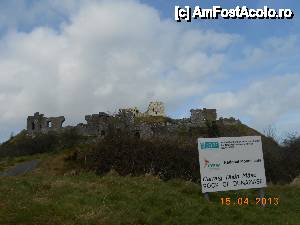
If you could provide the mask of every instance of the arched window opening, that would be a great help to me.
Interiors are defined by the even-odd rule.
[[[134,136],[139,139],[140,139],[140,132],[138,131],[136,131]]]

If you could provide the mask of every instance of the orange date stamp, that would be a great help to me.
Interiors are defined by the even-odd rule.
[[[253,197],[255,198],[243,197],[234,198],[228,197],[221,197],[220,200],[221,205],[228,206],[247,206],[251,205],[262,206],[278,206],[280,203],[280,198],[278,197]]]

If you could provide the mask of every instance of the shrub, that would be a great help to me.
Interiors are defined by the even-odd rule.
[[[9,157],[29,155],[40,153],[48,152],[65,148],[69,148],[79,143],[82,138],[77,134],[75,130],[71,129],[63,132],[58,133],[54,132],[50,132],[46,134],[39,134],[33,137],[33,136],[28,135],[26,131],[22,131],[21,133],[4,143],[0,147],[0,157]]]
[[[267,180],[276,183],[288,183],[294,180],[300,173],[300,138],[294,137],[289,137],[283,142],[284,146],[280,146],[273,140],[275,139],[268,137],[270,138],[263,138],[263,142],[264,156],[265,165]]]
[[[196,142],[192,144],[183,142],[179,143],[175,140],[169,141],[161,139],[149,140],[144,140],[124,135],[115,137],[108,137],[100,141],[95,145],[91,147],[89,151],[84,151],[78,154],[78,160],[84,163],[85,168],[94,170],[101,175],[106,173],[113,169],[121,175],[131,175],[138,176],[150,173],[163,179],[180,178],[197,182],[200,178],[198,155],[197,146]]]
[[[289,181],[289,177],[287,175],[286,169],[282,163],[283,157],[282,158],[283,153],[282,149],[272,138],[268,137],[263,137],[262,140],[263,145],[264,161],[266,176],[268,182],[276,183],[280,182],[281,183],[285,183]]]
[[[77,152],[76,160],[81,163],[83,167],[89,170],[93,170],[102,175],[113,169],[121,175],[132,175],[137,176],[151,173],[163,179],[180,178],[196,182],[200,182],[200,175],[197,145],[195,138],[165,139],[143,140],[123,135],[107,137],[94,145],[87,150]],[[265,166],[267,181],[274,183],[285,183],[289,182],[298,174],[297,170],[292,174],[289,168],[290,164],[285,163],[287,155],[285,150],[280,147],[276,142],[269,138],[263,137],[262,139],[263,143]],[[299,168],[300,157],[298,163],[293,163],[294,167]],[[290,159],[290,161],[296,159]]]
[[[285,166],[287,175],[289,176],[291,182],[294,178],[295,178],[300,175],[300,137],[288,137],[284,142],[285,145],[284,145],[283,149],[284,155],[282,158],[282,164]]]
[[[206,121],[206,125],[208,129],[208,137],[220,137],[220,133],[221,134],[218,126],[216,122],[217,121]]]

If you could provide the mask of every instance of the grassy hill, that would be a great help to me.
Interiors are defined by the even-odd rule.
[[[82,137],[71,131],[63,133],[53,133],[38,135],[34,138],[22,132],[0,146],[0,172],[12,167],[22,162],[34,159],[39,159],[40,163],[37,169],[23,176],[11,177],[0,177],[0,225],[25,224],[54,224],[110,224],[114,225],[123,224],[174,224],[187,225],[191,224],[218,225],[246,225],[250,224],[261,225],[300,225],[300,186],[296,184],[292,185],[287,184],[300,174],[300,138],[287,140],[285,146],[279,146],[274,140],[263,136],[263,145],[266,174],[269,185],[265,192],[267,198],[280,198],[279,205],[269,204],[263,209],[260,205],[252,204],[258,196],[258,190],[248,190],[216,193],[210,194],[210,203],[203,197],[199,183],[200,175],[196,140],[198,133],[204,131],[195,129],[191,132],[184,133],[176,140],[144,140],[126,137],[121,134],[103,139],[97,140],[93,138]],[[261,135],[256,131],[242,124],[231,126],[218,125],[207,126],[207,132],[211,134],[219,133],[220,136],[234,136]],[[248,198],[250,203],[239,205],[237,201],[239,197]],[[231,198],[231,205],[221,205],[221,198]]]
[[[199,185],[191,182],[178,179],[163,181],[153,175],[146,175],[137,177],[125,176],[120,176],[113,171],[104,176],[98,176],[91,172],[81,170],[73,162],[64,160],[73,154],[73,150],[66,150],[62,152],[46,153],[29,157],[14,158],[9,161],[1,159],[0,166],[4,169],[22,161],[37,158],[41,160],[40,166],[34,171],[26,175],[15,177],[0,177],[0,224],[6,225],[17,224],[41,224],[45,225],[70,224],[110,224],[114,225],[123,224],[179,224],[186,225],[190,224],[219,225],[246,225],[250,224],[263,225],[296,225],[300,224],[300,187],[288,185],[280,186],[269,186],[266,190],[266,197],[280,197],[279,205],[267,205],[264,209],[258,205],[233,205],[227,206],[221,204],[220,198],[231,197],[232,201],[238,197],[247,197],[254,200],[257,195],[257,190],[216,193],[210,195],[211,201],[207,202],[201,193],[201,189]]]

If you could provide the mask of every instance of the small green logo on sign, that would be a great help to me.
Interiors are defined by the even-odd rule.
[[[219,143],[217,142],[203,142],[205,143],[201,143],[201,149],[219,149]]]

